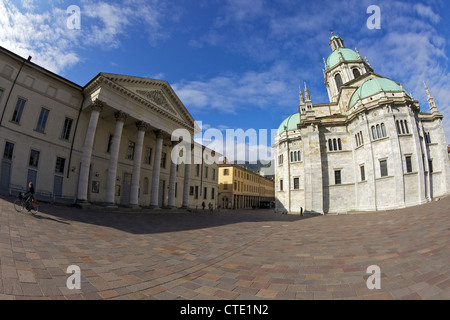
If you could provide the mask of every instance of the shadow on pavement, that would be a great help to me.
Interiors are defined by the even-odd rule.
[[[212,212],[200,210],[188,212],[189,211],[169,210],[142,210],[138,212],[130,212],[125,209],[122,211],[116,208],[113,213],[106,210],[100,210],[80,209],[75,207],[58,205],[39,202],[39,211],[35,218],[38,219],[43,219],[69,225],[73,222],[78,222],[112,228],[135,234],[144,234],[174,232],[188,230],[209,228],[239,223],[258,222],[286,222],[286,223],[318,217],[307,214],[303,216],[274,213],[273,210],[262,209],[233,211],[235,210],[226,210]],[[15,198],[6,196],[0,196],[0,201],[10,202],[12,204]]]

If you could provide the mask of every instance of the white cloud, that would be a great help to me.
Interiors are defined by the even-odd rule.
[[[6,0],[0,3],[0,45],[24,57],[33,56],[33,61],[52,71],[57,72],[62,69],[71,67],[77,63],[80,59],[75,52],[73,46],[73,33],[67,31],[62,23],[63,17],[61,10],[56,10],[52,12],[36,13],[27,12],[23,13],[8,0]]]
[[[279,62],[266,71],[259,72],[253,71],[249,71],[239,74],[236,73],[217,76],[207,80],[182,81],[173,85],[174,90],[187,107],[189,109],[218,110],[223,113],[229,113],[233,114],[239,112],[239,107],[256,108],[254,112],[259,112],[263,109],[269,107],[275,107],[288,106],[296,102],[295,91],[296,86],[291,71],[286,64]],[[286,92],[291,92],[293,95],[286,95]]]
[[[68,15],[65,7],[53,7],[42,12],[37,12],[33,0],[23,0],[21,10],[10,0],[0,1],[0,45],[24,57],[32,56],[34,62],[56,73],[60,73],[73,67],[82,59],[79,54],[79,48],[89,48],[96,47],[104,49],[120,47],[121,37],[126,36],[127,30],[135,25],[140,25],[142,30],[148,35],[148,40],[152,42],[165,37],[165,33],[161,31],[159,22],[162,17],[161,10],[166,7],[157,0],[148,1],[140,0],[127,0],[118,4],[100,1],[84,0],[80,3],[81,15],[81,29],[68,29],[67,24]],[[61,2],[57,4],[64,6]]]
[[[414,5],[414,8],[419,15],[420,16],[428,19],[432,22],[435,23],[439,23],[441,19],[441,17],[437,14],[434,12],[432,8],[421,3],[419,3]]]

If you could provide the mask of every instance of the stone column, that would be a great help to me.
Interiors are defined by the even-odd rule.
[[[114,205],[115,201],[115,189],[117,169],[119,151],[124,122],[126,121],[127,115],[120,111],[115,113],[116,122],[116,126],[112,141],[110,152],[110,161],[108,171],[106,191],[106,203],[110,205]]]
[[[185,165],[184,180],[183,199],[182,207],[184,208],[188,208],[189,206],[189,198],[190,178],[190,173],[191,167],[190,163],[186,163]],[[190,159],[185,160],[188,161],[190,161]]]
[[[171,208],[175,208],[175,193],[176,173],[176,163],[172,161],[171,164],[170,170],[169,187],[169,192],[168,207]]]
[[[168,207],[171,208],[175,208],[175,191],[176,177],[177,159],[172,159],[172,156],[171,159],[170,173],[169,182],[169,191],[168,198],[169,196],[168,203]],[[172,148],[173,148],[180,142],[172,142]]]
[[[159,196],[159,184],[160,180],[161,160],[162,154],[163,138],[163,134],[161,130],[155,131],[156,137],[156,147],[154,161],[152,180],[151,200],[150,207],[153,208],[158,208],[159,206],[158,202]]]
[[[104,105],[100,100],[95,100],[90,107],[91,109],[91,115],[88,127],[86,134],[85,139],[82,156],[79,178],[77,196],[77,201],[82,202],[87,202],[88,187],[90,166],[95,134],[97,126],[100,113],[103,109]]]
[[[144,122],[140,121],[136,123],[136,125],[138,130],[138,134],[136,142],[135,149],[133,169],[131,185],[130,200],[130,206],[137,207],[138,205],[139,186],[141,166],[142,162],[142,156],[144,141],[145,133],[149,126]]]

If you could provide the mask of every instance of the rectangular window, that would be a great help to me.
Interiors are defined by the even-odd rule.
[[[130,141],[129,140],[128,147],[126,157],[126,159],[131,160],[135,159],[134,158],[135,147],[135,143]]]
[[[41,108],[41,110],[36,128],[36,131],[43,132],[45,131],[45,129],[48,117],[50,111],[44,108]]]
[[[208,177],[208,167],[205,167],[205,179],[209,178]]]
[[[212,170],[212,180],[215,180],[216,178],[216,170],[214,167]]]
[[[190,186],[190,193],[189,193],[191,196],[194,195],[194,187],[192,186]]]
[[[178,183],[176,181],[175,186],[175,198],[177,198],[177,196],[178,190],[177,192],[178,187]]]
[[[58,157],[56,158],[55,173],[64,174],[65,164],[65,158]]]
[[[40,152],[35,150],[31,150],[30,155],[29,162],[29,166],[37,168],[39,163],[39,160]]]
[[[207,187],[204,187],[204,194],[203,194],[205,201],[207,198]]]
[[[280,179],[280,191],[283,191],[283,181],[284,180]]]
[[[225,183],[224,182],[223,187],[224,190],[228,190],[228,185],[229,184]]]
[[[195,199],[198,199],[199,193],[199,187],[197,186],[195,186]]]
[[[14,144],[9,142],[6,142],[4,152],[3,158],[6,160],[12,160],[14,148]]]
[[[195,171],[196,169],[196,175],[197,177],[200,176],[200,164],[196,164]]]
[[[412,171],[412,165],[411,156],[407,156],[405,157],[406,165],[406,169],[407,173],[411,173]]]
[[[223,175],[226,176],[230,175],[229,174],[229,169],[224,169],[223,171]]]
[[[148,148],[148,146],[146,149],[144,162],[146,163],[144,164],[151,164],[152,150],[152,148]]]
[[[335,177],[335,183],[336,185],[340,185],[342,183],[341,178],[341,170],[336,170],[334,171]]]
[[[366,180],[365,175],[365,166],[363,165],[364,166],[360,166],[360,169],[361,181],[365,181]]]
[[[380,167],[381,177],[385,177],[388,176],[388,173],[387,160],[380,160]]]
[[[211,199],[214,200],[215,198],[215,188],[212,188],[211,193]]]
[[[299,189],[299,178],[294,178],[294,189],[297,190]]]
[[[433,173],[433,160],[429,160],[429,172],[432,173]]]
[[[64,122],[63,131],[62,129],[61,139],[68,140],[69,140],[72,126],[73,122],[73,120],[69,118],[66,118]]]
[[[161,159],[161,168],[166,168],[166,162],[167,154],[164,152],[162,152]]]
[[[26,101],[23,99],[19,98],[16,104],[15,111],[14,109],[13,115],[11,121],[16,123],[20,123],[20,121],[23,111]]]

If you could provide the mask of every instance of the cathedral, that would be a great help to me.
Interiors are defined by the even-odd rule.
[[[306,212],[314,214],[340,213],[387,210],[423,204],[450,192],[450,167],[445,134],[441,115],[429,90],[425,84],[430,109],[429,113],[422,112],[418,103],[399,83],[375,73],[367,59],[363,59],[357,50],[346,48],[342,38],[333,34],[329,41],[332,51],[325,63],[324,77],[330,103],[314,104],[305,85],[304,93],[300,90],[300,103],[297,111],[282,122],[277,131],[273,147],[275,159],[276,192],[276,211],[295,214]]]

